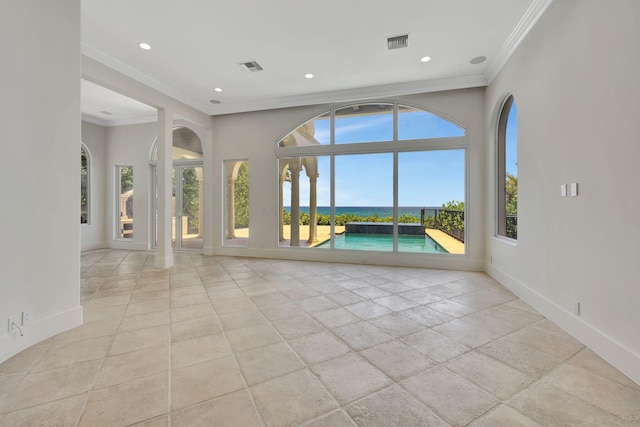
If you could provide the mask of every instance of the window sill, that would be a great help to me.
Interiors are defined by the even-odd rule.
[[[491,236],[490,239],[496,241],[500,242],[509,246],[516,247],[518,246],[518,242],[517,240],[502,236]]]

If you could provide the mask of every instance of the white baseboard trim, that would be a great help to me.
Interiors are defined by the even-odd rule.
[[[81,325],[83,321],[83,310],[82,306],[78,306],[60,313],[55,314],[47,318],[41,319],[30,324],[21,326],[23,337],[17,330],[0,337],[0,363],[6,360],[25,349],[57,334]]]
[[[634,381],[640,385],[640,356],[613,339],[598,329],[579,318],[569,311],[564,309],[516,279],[490,264],[486,268],[486,272],[546,317],[589,348]]]

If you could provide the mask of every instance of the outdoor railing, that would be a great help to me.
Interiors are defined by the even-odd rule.
[[[513,239],[517,239],[517,214],[507,214],[506,216],[505,214],[506,224],[506,237],[512,238]]]
[[[443,209],[444,208],[421,208],[421,224],[422,224],[429,228],[440,230],[463,243],[465,239],[464,224],[464,211]]]

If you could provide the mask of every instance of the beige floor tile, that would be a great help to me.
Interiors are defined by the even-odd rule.
[[[0,376],[19,375],[27,374],[31,369],[48,350],[48,346],[34,346],[24,350],[8,359],[0,364]]]
[[[509,398],[522,390],[534,381],[533,378],[501,362],[477,352],[472,351],[447,362],[446,367],[499,399],[504,400]]]
[[[636,383],[611,365],[588,348],[586,348],[569,360],[568,364],[586,369],[591,372],[614,381],[632,388],[640,390],[640,384]]]
[[[94,385],[94,390],[130,381],[157,374],[169,372],[169,349],[167,345],[160,346],[112,356],[106,358]]]
[[[268,292],[270,293],[261,294],[254,296],[250,297],[256,306],[261,307],[276,304],[281,304],[286,303],[291,301],[284,293],[276,292]],[[249,294],[245,288],[245,293]]]
[[[100,337],[66,343],[53,344],[46,353],[32,369],[32,372],[42,371],[54,368],[72,365],[77,363],[105,358],[115,337],[113,336]]]
[[[120,324],[119,331],[129,331],[157,326],[165,325],[170,323],[170,310],[155,311],[147,313],[126,316],[122,319],[122,323]]]
[[[237,298],[227,299],[217,301],[213,301],[213,305],[215,310],[218,315],[243,310],[254,307],[253,302],[249,298],[245,297],[241,297]]]
[[[87,395],[87,393],[47,403],[37,406],[10,413],[6,415],[0,415],[0,425],[4,426],[19,427],[50,426],[75,426],[82,412]]]
[[[404,316],[402,313],[391,313],[391,314],[375,318],[368,321],[368,322],[384,332],[395,338],[406,336],[424,329],[424,326],[416,321]]]
[[[146,348],[155,347],[163,344],[168,345],[170,341],[170,330],[169,325],[163,325],[148,328],[124,332],[120,332],[116,335],[108,355],[121,354]]]
[[[359,353],[388,376],[395,381],[400,381],[418,372],[432,367],[436,364],[425,356],[406,345],[398,341],[391,341],[374,346]]]
[[[18,410],[83,393],[89,391],[100,368],[102,361],[98,360],[75,364],[71,366],[53,369],[46,371],[29,374],[5,398],[0,404],[0,413]]]
[[[214,311],[210,303],[193,306],[177,308],[171,308],[171,323],[178,323],[206,318],[210,317],[214,312]]]
[[[177,410],[218,397],[243,388],[244,384],[239,370],[232,356],[228,356],[218,359],[212,360],[183,368],[173,371],[171,383],[172,391],[172,406],[174,410]]]
[[[317,365],[311,368],[320,379],[341,404],[346,404],[383,388],[392,382],[380,371],[364,359],[356,354],[349,354]]]
[[[345,306],[345,308],[350,311],[364,320],[368,320],[377,317],[389,314],[393,312],[392,310],[370,301],[365,301],[363,302]]]
[[[421,305],[428,304],[435,302],[442,298],[429,293],[426,289],[412,289],[407,291],[399,293],[398,295],[404,298],[417,303]]]
[[[211,315],[198,319],[171,324],[171,340],[174,342],[201,337],[209,335],[222,333],[222,328],[219,322],[212,313]]]
[[[346,409],[359,426],[366,427],[380,427],[395,426],[412,427],[437,426],[448,427],[449,425],[423,404],[398,386],[394,385],[350,405]]]
[[[175,370],[184,367],[227,356],[231,354],[231,350],[227,342],[222,334],[216,334],[175,342],[171,344],[171,368]]]
[[[16,387],[23,378],[24,375],[20,374],[12,374],[10,375],[0,375],[0,402]]]
[[[336,409],[337,405],[334,400],[317,381],[311,373],[306,370],[302,370],[260,384],[251,388],[259,409],[267,426],[295,426]]]
[[[280,333],[285,339],[292,339],[324,331],[325,329],[320,323],[315,320],[309,315],[294,317],[274,321],[272,324]]]
[[[171,308],[175,308],[188,307],[194,306],[202,304],[210,304],[209,296],[205,293],[203,294],[195,294],[171,297]]]
[[[293,348],[308,365],[312,365],[332,359],[346,354],[350,352],[349,348],[331,334],[327,332],[320,333],[306,336],[289,341],[289,343]]]
[[[155,418],[131,425],[130,427],[168,427],[169,423],[169,418],[168,414],[164,414]]]
[[[173,413],[172,422],[172,427],[187,427],[204,426],[227,427],[259,427],[261,424],[246,390],[240,390],[224,396],[182,409]]]
[[[399,312],[404,316],[415,321],[427,327],[432,327],[449,321],[455,318],[448,315],[432,309],[426,306],[420,306]]]
[[[66,342],[101,337],[101,336],[114,335],[118,328],[122,318],[113,318],[109,319],[92,322],[87,322],[82,325],[64,332],[60,334],[56,340],[56,342]]]
[[[378,298],[372,301],[387,308],[394,311],[400,311],[415,307],[419,305],[418,303],[411,301],[396,295],[392,295],[384,297]]]
[[[333,330],[335,334],[352,348],[357,351],[391,340],[393,338],[374,326],[366,322],[360,322],[341,327]]]
[[[548,354],[520,344],[511,341],[507,335],[507,337],[499,339],[476,349],[476,351],[485,354],[503,362],[535,378],[538,378],[559,364],[562,360]]]
[[[320,417],[314,420],[304,424],[300,427],[356,427],[356,425],[346,413],[342,410],[338,410],[330,413],[326,415]]]
[[[279,343],[239,353],[236,356],[248,384],[252,385],[305,368],[304,365],[296,355],[285,342]]]
[[[434,331],[447,336],[468,346],[474,348],[483,345],[504,335],[503,325],[488,325],[484,319],[471,318],[471,315],[463,318],[458,319],[433,327]]]
[[[518,298],[507,303],[505,305],[524,311],[526,311],[535,314],[540,314],[540,313],[528,304]]]
[[[470,427],[542,427],[541,425],[526,417],[507,405],[500,405],[494,410],[481,417],[470,424]]]
[[[105,320],[121,319],[124,314],[127,307],[127,304],[108,306],[90,306],[91,302],[83,304],[83,322],[87,323],[90,322]]]
[[[552,356],[563,360],[568,358],[584,348],[584,345],[562,330],[550,321],[545,319],[532,325],[511,334],[507,337],[511,341],[541,351]]]
[[[324,325],[329,328],[334,328],[361,321],[359,317],[341,307],[337,307],[339,308],[335,308],[314,313],[313,316],[318,320]]]
[[[477,310],[481,310],[511,301],[517,298],[514,294],[503,288],[492,288],[488,289],[484,289],[471,292],[455,297],[451,298],[451,300],[468,306],[476,309]]]
[[[338,307],[338,305],[334,302],[325,296],[317,296],[296,301],[296,304],[303,310],[308,313],[313,313],[317,312]]]
[[[80,422],[78,426],[119,425],[129,425],[159,416],[167,411],[168,403],[168,377],[165,373],[98,390],[91,393]]]
[[[392,293],[378,287],[369,285],[369,286],[361,288],[355,289],[352,291],[356,294],[365,298],[370,299],[379,298],[387,296],[392,295]]]
[[[139,283],[132,295],[130,301],[132,303],[144,302],[149,301],[160,299],[166,299],[170,297],[170,293],[169,289],[148,290],[145,288],[141,288]]]
[[[272,344],[282,341],[280,337],[270,325],[259,325],[257,326],[248,327],[227,332],[226,334],[233,350],[237,352],[250,350]]]
[[[281,304],[264,307],[260,308],[265,317],[271,321],[281,320],[287,318],[302,316],[306,315],[307,313],[292,302]]]
[[[447,299],[442,299],[428,305],[428,308],[432,309],[445,314],[449,316],[457,318],[468,315],[477,311],[477,309],[471,307],[461,303]]]
[[[438,366],[425,372],[418,374],[403,381],[401,385],[408,391],[431,408],[446,421],[454,426],[463,426],[469,423],[498,404],[497,400],[492,396],[471,383],[442,367]]]
[[[318,296],[321,294],[315,290],[300,284],[296,286],[288,289],[282,290],[282,293],[288,297],[291,301],[297,301]]]
[[[129,304],[125,313],[126,316],[153,312],[158,311],[166,310],[170,308],[170,298],[165,298],[161,299],[156,299],[147,301],[132,303]]]
[[[335,302],[340,306],[349,305],[365,301],[367,299],[350,291],[343,290],[339,292],[326,295],[329,298]]]
[[[579,367],[566,364],[551,372],[543,381],[563,391],[628,421],[640,424],[640,390],[623,385]]]
[[[470,348],[459,342],[432,330],[427,329],[404,337],[399,340],[435,361],[441,363],[470,351]]]
[[[260,311],[256,308],[252,308],[244,310],[219,315],[219,320],[225,331],[230,331],[247,327],[266,324],[266,321]]]
[[[588,403],[551,386],[543,383],[538,383],[530,387],[510,400],[508,404],[526,416],[544,426],[580,426],[591,427],[614,426],[631,426],[638,423],[627,422]]]

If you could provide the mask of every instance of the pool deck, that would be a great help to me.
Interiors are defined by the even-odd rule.
[[[451,254],[465,254],[465,246],[463,242],[461,242],[445,233],[442,231],[435,229],[427,229],[426,234]]]

